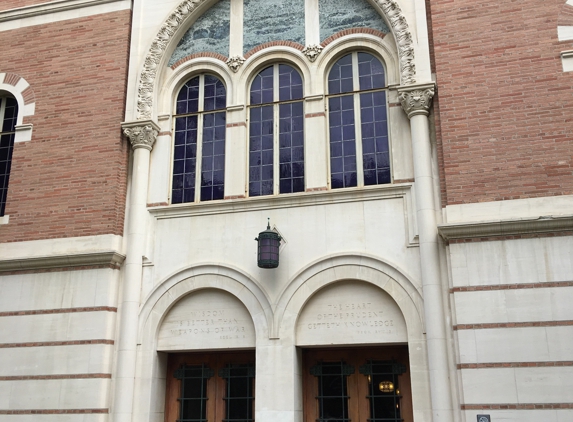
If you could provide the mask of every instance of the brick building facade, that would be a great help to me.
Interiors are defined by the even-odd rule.
[[[573,420],[573,178],[573,87],[573,2],[564,0],[492,2],[427,0],[72,0],[4,0],[0,7],[0,172],[0,418],[7,422],[243,421],[381,420],[414,422],[565,421]],[[259,267],[256,238],[267,226],[281,237],[279,266],[272,269]]]

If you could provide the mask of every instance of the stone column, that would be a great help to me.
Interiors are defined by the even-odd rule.
[[[413,155],[417,209],[417,219],[419,234],[421,269],[426,327],[426,335],[430,376],[433,422],[453,422],[453,411],[449,375],[447,342],[442,291],[439,251],[439,244],[434,196],[434,187],[431,164],[431,146],[428,117],[434,92],[434,84],[398,88],[399,96],[403,108],[410,120]]]
[[[112,421],[117,422],[131,422],[133,407],[136,364],[137,335],[141,285],[142,281],[142,259],[145,247],[146,205],[151,150],[159,132],[159,127],[155,122],[149,120],[124,123],[122,125],[124,133],[130,140],[133,150],[133,164],[131,178],[131,192],[128,205],[127,234],[125,267],[122,289],[121,304],[119,309],[120,319],[118,340],[116,370],[114,375],[115,384]]]

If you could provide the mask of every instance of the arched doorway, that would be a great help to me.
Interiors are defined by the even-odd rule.
[[[300,313],[296,325],[296,342],[302,354],[303,404],[304,422],[325,421],[348,422],[383,422],[413,421],[412,397],[407,325],[401,310],[390,295],[375,285],[357,280],[344,280],[327,285],[311,296]]]

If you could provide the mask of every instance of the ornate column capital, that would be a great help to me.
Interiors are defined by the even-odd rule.
[[[138,148],[143,148],[151,151],[156,140],[160,129],[158,125],[153,120],[139,120],[141,121],[126,122],[122,123],[123,133],[129,138],[131,145],[134,150]]]
[[[435,84],[431,83],[432,84],[417,85],[401,87],[398,87],[399,97],[402,107],[410,119],[411,118],[416,115],[423,115],[427,116],[432,103],[432,99],[435,92]]]

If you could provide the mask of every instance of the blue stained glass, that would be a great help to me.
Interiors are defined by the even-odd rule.
[[[178,113],[198,113],[194,115],[176,119],[173,176],[172,203],[190,202],[194,201],[196,179],[200,179],[200,200],[221,199],[212,192],[222,192],[224,188],[222,179],[220,184],[213,184],[214,172],[223,171],[224,167],[224,142],[226,130],[226,112],[199,114],[198,106],[199,91],[201,78],[203,78],[203,94],[204,100],[203,109],[207,111],[226,107],[226,90],[224,84],[217,77],[210,75],[194,77],[184,85],[179,94],[176,108]],[[201,172],[198,173],[197,164],[198,130],[199,116],[201,116],[203,135],[201,142],[202,154],[201,161],[202,165]]]
[[[251,107],[250,140],[250,151],[262,151],[259,157],[250,156],[249,167],[249,196],[267,195],[274,193],[274,173],[275,157],[274,150],[275,135],[279,143],[279,193],[288,193],[293,192],[292,169],[294,153],[303,162],[303,142],[304,110],[302,101],[288,104],[269,105],[255,108]],[[251,105],[263,104],[267,102],[272,102],[278,95],[279,101],[290,101],[301,98],[303,94],[302,78],[296,69],[288,65],[281,64],[267,67],[255,77],[251,86]],[[275,66],[278,66],[278,92],[274,93],[273,78]],[[279,122],[275,121],[275,112],[278,106]],[[253,170],[258,167],[259,173]],[[297,187],[302,184],[297,181]],[[278,133],[274,134],[277,127]],[[294,145],[298,150],[293,150]],[[259,158],[258,163],[254,158]]]
[[[271,164],[269,165],[263,165],[262,168],[262,177],[263,181],[266,181],[271,180],[272,182],[273,176],[273,165]]]
[[[293,163],[292,166],[292,173],[293,177],[298,178],[302,178],[304,175],[304,164],[301,162],[297,162],[299,163]]]
[[[173,189],[179,189],[183,188],[183,175],[174,175],[173,178]]]
[[[290,148],[282,148],[284,149],[280,149],[279,156],[279,161],[281,164],[284,163],[290,163],[292,159],[291,156],[291,152]]]

